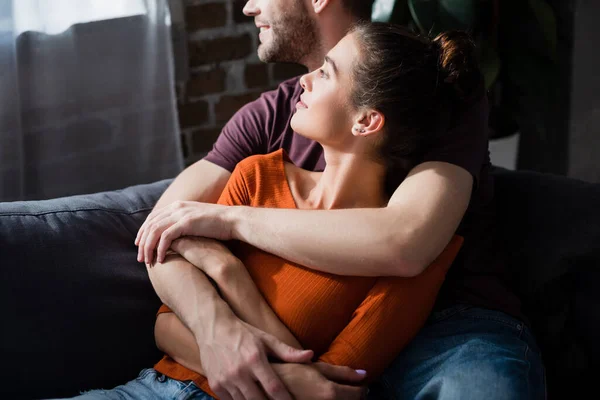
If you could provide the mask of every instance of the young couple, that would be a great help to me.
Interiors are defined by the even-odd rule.
[[[387,24],[363,24],[358,21],[369,18],[372,0],[249,0],[243,8],[260,29],[259,57],[266,62],[300,62],[312,72],[287,82],[241,109],[228,123],[207,157],[182,172],[165,192],[137,235],[138,260],[146,262],[152,283],[164,304],[158,314],[155,332],[158,347],[167,354],[154,368],[146,369],[136,379],[114,389],[87,392],[80,398],[285,399],[359,399],[369,384],[369,398],[438,399],[543,399],[546,391],[540,353],[520,311],[518,299],[503,285],[505,269],[494,236],[493,184],[487,147],[487,103],[472,44],[465,33],[449,32],[431,40]]]

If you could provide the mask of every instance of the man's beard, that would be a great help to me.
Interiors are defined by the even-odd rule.
[[[311,19],[303,5],[297,9],[288,11],[278,20],[273,22],[271,26],[271,41],[266,44],[261,44],[258,49],[258,55],[261,61],[269,63],[274,62],[302,63],[319,44],[315,22]]]

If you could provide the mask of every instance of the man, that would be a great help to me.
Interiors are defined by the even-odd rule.
[[[285,147],[295,165],[314,170],[323,169],[324,163],[319,145],[295,134],[288,125],[301,91],[297,78],[281,84],[278,89],[245,106],[227,123],[210,154],[181,173],[163,195],[138,234],[139,260],[153,262],[153,251],[161,235],[170,239],[185,235],[241,240],[284,258],[322,271],[350,275],[382,275],[413,276],[420,273],[445,247],[456,230],[465,237],[465,246],[451,271],[429,323],[387,371],[379,384],[372,387],[375,396],[410,398],[455,398],[460,399],[543,398],[543,369],[538,351],[524,324],[517,298],[503,286],[504,269],[494,242],[493,189],[487,145],[487,106],[484,99],[463,110],[432,152],[424,157],[397,189],[386,208],[318,211],[229,208],[212,204],[216,201],[235,165],[245,157]],[[193,333],[200,349],[203,367],[214,391],[223,398],[254,399],[259,387],[272,399],[289,399],[289,392],[305,393],[307,398],[359,398],[361,391],[336,381],[359,381],[359,373],[328,365],[317,365],[309,378],[305,368],[286,372],[286,376],[268,363],[267,353],[273,353],[289,364],[304,361],[301,355],[272,337],[240,322],[220,299],[197,292],[194,283],[206,286],[207,278],[192,266],[160,257],[150,276],[158,295]],[[265,62],[297,62],[312,70],[321,66],[325,55],[359,19],[369,19],[372,1],[354,0],[249,0],[243,13],[254,18],[260,33],[259,58]],[[166,231],[155,222],[159,213],[174,213],[183,207],[181,201],[204,202],[184,205],[203,221],[191,227],[183,217],[177,231]],[[217,368],[207,364],[219,359]]]

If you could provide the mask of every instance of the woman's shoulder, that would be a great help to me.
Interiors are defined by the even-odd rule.
[[[281,171],[284,167],[284,163],[286,156],[283,149],[280,149],[267,154],[258,154],[250,156],[240,161],[236,167],[237,170],[244,175],[263,176],[271,174],[274,172]]]
[[[283,148],[268,154],[262,154],[250,156],[238,163],[231,179],[244,187],[250,199],[250,205],[254,206],[284,208],[285,207],[290,207],[289,194],[286,190],[286,172],[285,167],[287,156]]]

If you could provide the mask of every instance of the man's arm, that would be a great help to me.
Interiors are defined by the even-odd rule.
[[[379,278],[367,294],[363,301],[354,312],[350,321],[331,343],[327,351],[319,357],[319,360],[336,365],[345,365],[366,370],[370,380],[378,378],[401,351],[416,335],[425,323],[432,310],[440,288],[450,267],[461,247],[464,238],[455,235],[449,244],[435,261],[421,274],[412,278],[386,277]]]
[[[312,364],[303,364],[286,363],[282,364],[271,364],[273,369],[296,400],[340,399],[349,400],[362,398],[363,389],[359,387],[341,384],[335,382],[344,382],[358,384],[364,379],[365,375],[347,367],[333,366],[321,363]],[[187,329],[174,313],[163,313],[158,315],[155,327],[155,336],[157,347],[183,366],[204,375],[200,358],[198,346],[191,331]]]
[[[401,276],[408,277],[418,275],[441,253],[455,233],[468,207],[473,185],[473,176],[461,167],[441,162],[427,162],[415,167],[393,194],[387,207],[375,209],[316,210],[273,209],[241,207],[221,210],[217,217],[230,224],[232,237],[291,261],[325,272],[344,275],[371,276]]]
[[[385,208],[329,210],[310,210],[231,207],[202,203],[173,203],[147,221],[141,251],[149,260],[157,247],[159,261],[174,239],[183,236],[205,236],[223,240],[234,239],[246,242],[265,251],[316,270],[335,274],[359,276],[392,276],[409,277],[418,275],[440,254],[456,231],[469,204],[473,185],[473,176],[461,167],[446,162],[425,162],[415,167],[396,190]]]
[[[220,291],[221,296],[237,316],[247,323],[274,336],[291,347],[302,349],[301,345],[287,327],[279,319],[259,291],[247,270],[240,260],[232,254],[225,245],[213,239],[184,237],[173,242],[172,249],[215,281]]]
[[[154,208],[160,208],[177,200],[184,201],[199,201],[211,203],[216,203],[231,174],[229,171],[217,165],[205,160],[200,160],[190,166],[180,173],[163,194],[158,201]]]

